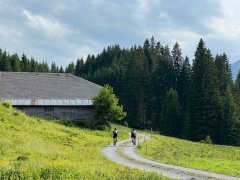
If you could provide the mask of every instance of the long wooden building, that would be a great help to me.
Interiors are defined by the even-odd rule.
[[[88,81],[84,79],[71,74],[63,73],[47,73],[25,72],[0,72],[0,101],[7,101],[11,102],[13,106],[23,111],[27,114],[33,116],[38,116],[48,118],[65,118],[77,120],[88,120],[93,118],[93,106],[92,98],[97,95],[101,87],[101,86]]]

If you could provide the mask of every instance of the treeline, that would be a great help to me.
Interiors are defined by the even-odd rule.
[[[65,71],[62,66],[60,68],[53,62],[50,67],[49,67],[48,63],[44,61],[40,62],[39,62],[33,58],[27,58],[27,57],[24,53],[20,58],[18,54],[13,54],[11,55],[5,51],[2,51],[2,49],[0,49],[0,71],[17,72],[32,72],[55,73],[64,73]]]
[[[14,68],[14,55],[10,56],[3,52],[0,53],[0,67],[1,71],[27,71],[50,72],[68,72],[87,79],[101,85],[108,84],[112,86],[127,114],[126,121],[130,126],[140,128],[152,128],[159,131],[162,134],[197,141],[204,140],[209,135],[213,142],[219,144],[240,145],[240,74],[235,82],[232,81],[229,62],[226,53],[219,54],[214,57],[201,39],[196,49],[195,57],[191,66],[188,57],[183,57],[178,43],[175,44],[171,50],[168,46],[163,45],[152,37],[149,41],[147,38],[142,46],[134,46],[129,49],[121,48],[119,45],[109,46],[96,56],[92,55],[88,56],[85,62],[79,58],[76,63],[72,62],[63,70],[62,66],[59,68],[52,62],[50,69],[46,63],[37,63],[34,59],[28,60],[28,65],[24,65],[23,55],[20,60],[18,57],[19,69]],[[45,71],[39,71],[38,68],[31,69],[31,60],[40,66],[45,66]],[[11,64],[6,66],[6,60],[2,60],[4,56]]]
[[[120,101],[127,113],[126,120],[130,126],[141,128],[152,128],[159,131],[162,134],[196,141],[205,140],[209,135],[213,142],[219,144],[240,145],[240,98],[240,74],[235,82],[233,82],[228,58],[225,53],[216,55],[214,58],[210,50],[206,48],[203,40],[201,39],[196,49],[195,57],[191,66],[188,57],[183,57],[178,43],[175,44],[171,50],[168,46],[164,46],[153,38],[147,39],[142,46],[134,46],[129,49],[120,48],[118,45],[108,47],[101,53],[96,56],[89,55],[84,63],[80,60],[77,61],[75,68],[72,72],[89,80],[101,85],[108,84],[112,86]],[[71,62],[68,66],[75,66]]]

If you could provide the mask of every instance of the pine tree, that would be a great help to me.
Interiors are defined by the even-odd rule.
[[[154,84],[155,104],[155,116],[154,125],[153,125],[155,129],[159,129],[160,125],[160,121],[162,109],[162,107],[166,94],[166,93],[171,87],[174,88],[175,80],[174,69],[170,53],[169,48],[168,46],[164,47],[158,47],[158,58],[154,75]]]
[[[2,63],[3,71],[11,71],[11,65],[10,58],[6,51],[4,51],[2,57]]]
[[[20,65],[22,73],[23,72],[29,72],[30,68],[29,67],[29,61],[24,53],[21,58]]]
[[[145,127],[147,127],[151,124],[149,122],[153,121],[154,117],[154,93],[154,89],[152,85],[153,77],[153,73],[155,69],[155,64],[157,53],[156,54],[155,41],[153,36],[150,41],[147,39],[144,44],[143,48],[145,57],[144,60],[142,75],[143,76],[142,81],[143,79],[143,86],[142,84],[143,90],[143,100],[144,102],[142,108],[142,113],[143,111],[142,118],[144,123],[143,123]]]
[[[60,73],[64,73],[63,67],[61,65],[60,68],[58,72]]]
[[[37,72],[38,70],[38,65],[37,61],[34,60],[34,58],[31,58],[30,63],[29,67],[30,65],[30,72]]]
[[[178,92],[179,88],[179,86],[178,88],[180,81],[180,75],[183,64],[183,59],[181,51],[181,49],[178,43],[176,42],[174,46],[173,45],[172,56],[174,68],[176,79],[176,85],[177,83],[176,88]]]
[[[227,86],[233,87],[232,77],[229,63],[227,56],[224,52],[223,55],[217,55],[215,59],[215,63],[217,72],[217,75],[219,87],[221,97],[223,97],[225,96],[227,92],[229,87]]]
[[[75,66],[74,62],[71,62],[66,68],[65,72],[68,73],[74,74],[75,72]]]
[[[76,65],[75,71],[75,75],[80,76],[83,74],[84,62],[82,58],[80,59],[78,59]]]
[[[217,80],[216,69],[213,58],[211,54],[210,50],[206,49],[205,44],[202,39],[201,39],[198,45],[197,49],[195,53],[195,59],[193,60],[192,75],[191,79],[192,79],[191,105],[191,123],[192,139],[198,141],[204,139],[209,135],[215,143],[219,142],[219,124],[218,119],[219,121],[221,115],[220,110],[219,89],[217,85]]]
[[[53,73],[57,73],[58,72],[57,67],[54,61],[53,63],[52,61],[51,68],[50,72]]]
[[[179,135],[181,131],[181,123],[179,117],[180,119],[179,103],[178,98],[177,91],[171,88],[170,88],[168,92],[166,94],[161,115],[160,132],[161,133],[164,135],[179,137]]]
[[[17,54],[15,54],[11,56],[11,68],[13,72],[19,72],[20,70],[20,62],[19,58]]]
[[[236,104],[234,100],[234,95],[233,97],[232,91],[229,85],[224,89],[226,89],[225,96],[222,97],[222,120],[220,126],[220,142],[221,144],[234,145],[240,145],[240,133],[239,135],[240,129],[238,129],[240,124],[238,117],[238,109]]]
[[[221,108],[222,117],[220,122],[220,143],[223,144],[233,144],[233,142],[236,142],[236,138],[233,135],[233,129],[234,125],[238,120],[237,105],[235,99],[234,100],[233,83],[231,77],[232,77],[229,62],[226,54],[224,52],[223,55],[217,55],[215,59],[215,64],[217,68],[217,73],[219,89],[221,100],[222,110]]]
[[[125,76],[124,78],[123,87],[125,90],[123,93],[123,103],[124,107],[127,112],[127,119],[129,126],[136,127],[140,128],[142,126],[143,122],[142,116],[143,112],[143,98],[142,77],[142,73],[144,58],[143,48],[139,47],[137,48],[136,46],[132,48],[131,47],[130,53],[128,58],[128,62]]]
[[[45,73],[51,72],[50,71],[48,63],[43,61],[43,68]]]
[[[190,58],[186,57],[183,63],[180,73],[179,77],[178,90],[180,109],[181,118],[180,116],[182,126],[182,130],[181,137],[189,139],[191,135],[190,134],[190,119],[189,114],[190,102],[190,98],[191,80],[191,68],[189,63],[189,59]]]

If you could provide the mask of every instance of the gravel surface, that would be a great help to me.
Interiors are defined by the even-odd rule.
[[[147,159],[139,155],[135,150],[136,146],[132,146],[131,139],[129,139],[119,142],[118,142],[116,146],[111,145],[107,146],[102,150],[102,154],[109,159],[120,164],[125,165],[130,167],[158,173],[160,173],[165,176],[168,177],[175,179],[184,179],[190,180],[197,179],[204,180],[208,179],[231,180],[240,180],[240,178],[224,175],[216,173],[208,172],[194,169],[181,167],[179,166],[171,165],[158,162]],[[138,142],[142,142],[144,139],[148,139],[149,137],[142,134],[138,134],[140,138]]]

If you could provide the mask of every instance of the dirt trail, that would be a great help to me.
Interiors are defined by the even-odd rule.
[[[168,177],[175,179],[181,179],[188,180],[199,179],[204,180],[209,179],[230,180],[240,180],[240,178],[225,175],[209,172],[199,170],[172,165],[162,163],[153,161],[145,158],[137,154],[135,150],[136,146],[133,146],[130,139],[129,139],[119,142],[118,142],[116,146],[111,145],[107,146],[102,150],[102,154],[108,158],[109,159],[120,164],[128,166],[134,168],[160,173],[165,176]],[[140,136],[139,142],[143,141],[145,137],[147,138],[149,137],[142,134],[139,134],[139,138]]]

